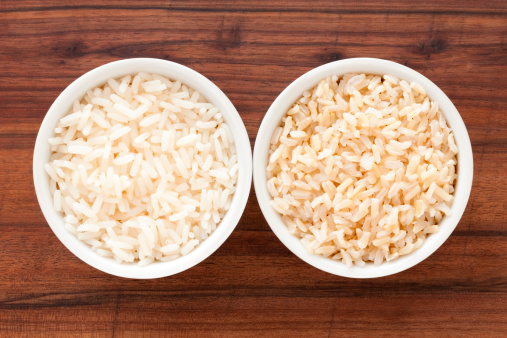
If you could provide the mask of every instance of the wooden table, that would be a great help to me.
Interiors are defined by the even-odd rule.
[[[0,336],[55,335],[59,336],[210,335],[273,336],[353,336],[364,335],[507,336],[507,178],[506,74],[507,70],[507,2],[462,0],[410,2],[390,1],[278,1],[157,1],[131,2],[90,0],[79,4],[75,1],[1,0],[0,5],[0,235]],[[468,128],[474,150],[474,184],[466,212],[454,233],[436,253],[415,267],[393,276],[370,280],[353,280],[324,273],[297,259],[272,233],[259,209],[253,190],[241,222],[225,244],[212,256],[194,268],[171,277],[154,280],[130,280],[110,276],[92,268],[70,254],[51,231],[38,206],[32,182],[32,152],[38,128],[51,103],[65,87],[82,74],[102,64],[119,59],[144,56],[166,59],[187,65],[211,79],[228,95],[242,116],[253,146],[258,128],[269,105],[288,84],[308,70],[331,61],[353,57],[377,57],[400,62],[424,74],[444,90],[458,108]]]

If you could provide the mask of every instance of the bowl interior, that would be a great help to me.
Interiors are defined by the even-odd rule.
[[[254,181],[255,191],[262,211],[271,228],[283,244],[304,261],[326,272],[346,277],[361,278],[369,278],[385,276],[405,270],[419,263],[433,253],[450,235],[458,223],[465,209],[471,189],[473,170],[472,150],[469,137],[462,119],[457,110],[448,97],[431,81],[419,73],[407,67],[397,63],[385,60],[368,58],[358,58],[337,61],[323,65],[304,74],[289,85],[275,100],[264,117],[257,136],[254,152]],[[290,234],[280,215],[269,204],[271,197],[267,189],[267,179],[266,170],[271,136],[287,111],[303,92],[316,86],[321,79],[331,75],[342,75],[346,73],[362,73],[382,75],[390,74],[409,82],[416,81],[425,89],[430,99],[438,103],[441,110],[455,135],[456,143],[459,149],[458,160],[458,176],[455,186],[455,199],[452,205],[452,215],[444,217],[440,223],[440,231],[428,237],[422,247],[410,254],[389,262],[384,262],[378,266],[368,263],[363,267],[354,266],[349,269],[341,262],[308,253],[297,237]]]
[[[39,204],[48,223],[61,242],[73,253],[82,260],[95,268],[114,275],[131,278],[155,278],[172,275],[185,270],[197,264],[213,253],[229,236],[239,221],[246,204],[251,186],[252,168],[252,159],[250,143],[245,127],[237,111],[229,99],[218,87],[205,77],[189,68],[173,62],[157,59],[139,58],[116,61],[97,68],[85,74],[76,80],[63,91],[51,106],[43,121],[38,134],[34,150],[33,165],[34,183]],[[59,119],[67,114],[74,100],[82,98],[87,91],[103,84],[109,79],[136,73],[140,71],[159,74],[172,79],[178,79],[184,84],[196,90],[219,109],[232,131],[237,153],[239,166],[237,188],[230,208],[215,231],[189,254],[170,262],[155,262],[147,266],[140,266],[135,263],[125,263],[119,264],[111,258],[105,258],[93,252],[89,246],[78,239],[64,228],[63,216],[53,208],[53,198],[49,190],[49,178],[44,169],[44,164],[48,162],[51,152],[48,139],[54,135],[54,129]]]

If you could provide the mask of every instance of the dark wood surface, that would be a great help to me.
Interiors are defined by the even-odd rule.
[[[387,1],[223,1],[66,1],[4,0],[0,1],[0,267],[0,336],[160,336],[229,335],[252,336],[421,336],[507,336],[507,175],[507,80],[507,1]],[[226,243],[213,255],[194,268],[171,277],[154,280],[131,280],[113,277],[92,268],[73,256],[52,233],[38,206],[32,182],[31,158],[36,135],[45,113],[59,93],[76,78],[95,67],[114,60],[141,56],[167,59],[187,65],[214,81],[230,98],[242,116],[253,146],[259,125],[270,104],[289,83],[308,70],[328,62],[351,57],[379,57],[402,63],[426,75],[450,97],[463,117],[473,144],[475,173],[471,197],[462,220],[448,241],[434,254],[415,267],[393,276],[370,280],[355,280],[333,276],[311,267],[289,252],[270,230],[259,209],[253,190],[241,221]]]

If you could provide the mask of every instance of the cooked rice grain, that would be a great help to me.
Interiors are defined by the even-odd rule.
[[[271,205],[283,218],[291,233],[299,237],[303,245],[309,252],[340,260],[348,266],[356,265],[361,266],[370,261],[377,265],[411,253],[422,245],[428,234],[438,232],[438,224],[443,217],[450,214],[456,177],[457,151],[454,136],[438,108],[438,104],[427,97],[424,88],[415,82],[409,83],[390,75],[347,74],[341,77],[331,76],[326,78],[310,91],[303,94],[288,111],[272,136],[267,170],[268,176],[267,188],[272,198]]]
[[[60,120],[49,143],[53,152],[45,169],[50,177],[55,209],[63,213],[66,229],[91,246],[92,250],[105,257],[112,257],[119,262],[135,262],[145,266],[156,260],[169,261],[191,252],[214,231],[230,206],[235,189],[238,173],[237,157],[230,130],[217,108],[207,101],[194,89],[156,74],[139,73],[108,81],[105,85],[88,91],[82,100],[75,102],[69,114]]]

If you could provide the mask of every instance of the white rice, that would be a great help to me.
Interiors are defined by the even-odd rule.
[[[316,87],[302,95],[289,110],[272,136],[267,171],[268,177],[267,188],[272,197],[271,205],[280,214],[292,234],[298,237],[309,252],[341,261],[348,266],[363,266],[369,261],[378,264],[409,254],[421,246],[429,234],[437,232],[439,223],[444,216],[450,214],[456,177],[458,149],[454,141],[454,136],[438,108],[438,104],[427,97],[424,88],[415,82],[409,83],[390,75],[347,74],[341,77],[331,76],[323,79]]]
[[[92,89],[79,101],[75,102],[69,114],[61,119],[55,129],[55,136],[48,141],[53,152],[45,168],[50,177],[55,209],[64,214],[65,228],[87,244],[101,256],[113,258],[120,263],[137,261],[141,266],[156,261],[169,261],[191,252],[214,231],[231,205],[238,175],[236,150],[228,127],[218,109],[208,102],[196,91],[182,84],[156,74],[139,73],[108,81],[104,86]]]

